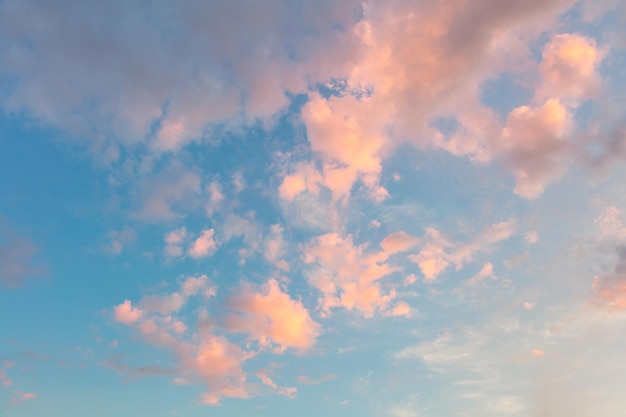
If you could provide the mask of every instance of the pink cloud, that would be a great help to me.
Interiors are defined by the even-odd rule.
[[[545,190],[546,186],[560,178],[566,170],[568,162],[567,157],[572,145],[566,140],[572,129],[572,115],[559,99],[550,99],[538,107],[521,106],[515,109],[508,115],[505,127],[502,132],[502,138],[499,145],[504,159],[516,178],[515,194],[531,199],[536,198]]]
[[[420,239],[412,236],[402,231],[389,234],[380,244],[381,248],[388,254],[394,254],[408,251],[409,250],[419,244]]]
[[[598,49],[594,40],[577,34],[566,34],[555,35],[544,47],[540,70],[542,78],[542,85],[539,90],[539,95],[547,98],[557,97],[566,102],[575,102],[594,97],[599,92],[601,81],[597,69],[604,56],[605,52]]]
[[[279,195],[284,200],[291,201],[298,195],[306,191],[316,196],[319,191],[319,184],[323,182],[322,176],[313,164],[308,164],[302,163],[297,165],[292,173],[284,176],[283,180],[279,188]]]
[[[5,387],[9,387],[12,386],[13,382],[10,378],[9,379],[5,370],[0,370],[0,381]]]
[[[613,272],[602,275],[596,276],[593,282],[593,286],[595,293],[591,300],[591,304],[603,308],[615,311],[619,311],[626,310],[626,247],[621,246],[617,248],[618,259],[615,265]]]
[[[260,370],[255,374],[263,384],[271,388],[279,394],[285,396],[289,398],[295,398],[297,392],[297,388],[293,387],[284,387],[278,386],[268,374],[268,370]]]
[[[208,404],[217,405],[223,397],[238,398],[248,398],[250,394],[246,374],[242,367],[243,363],[255,354],[245,351],[238,346],[230,342],[226,337],[215,334],[206,314],[202,313],[196,327],[199,331],[191,335],[185,335],[188,329],[185,323],[170,316],[156,315],[147,309],[141,315],[132,313],[133,309],[128,301],[115,308],[116,314],[121,311],[125,311],[118,320],[130,326],[148,343],[157,347],[168,350],[177,363],[175,381],[189,383],[201,383],[207,385],[207,390],[202,396],[202,401]],[[174,372],[168,371],[152,373],[158,375],[170,375]]]
[[[133,307],[130,300],[125,300],[123,303],[115,307],[114,308],[114,316],[116,321],[126,324],[131,324],[137,322],[141,318],[143,314],[141,310],[135,307]]]
[[[214,239],[214,229],[209,229],[201,232],[201,234],[191,245],[188,250],[188,254],[193,258],[197,259],[210,256],[215,253],[215,251],[217,248],[217,244]]]
[[[166,234],[164,240],[166,245],[165,250],[165,254],[169,257],[180,257],[183,253],[183,245],[187,239],[189,235],[185,227],[181,227]]]
[[[488,278],[493,279],[497,279],[497,278],[494,272],[494,267],[492,263],[489,262],[484,264],[480,271],[467,281],[469,285],[476,285]]]
[[[13,404],[17,404],[36,399],[37,397],[36,393],[26,392],[17,391],[14,393],[18,396],[11,399],[11,403]]]
[[[380,200],[386,198],[386,191],[377,184],[382,169],[381,158],[384,151],[385,138],[379,131],[382,116],[369,103],[367,98],[358,100],[351,96],[326,99],[317,94],[312,94],[310,100],[302,109],[302,116],[307,126],[308,137],[313,151],[320,156],[323,162],[322,179],[324,185],[331,190],[336,200],[348,197],[355,181],[360,178],[364,185],[374,193],[375,199]]]
[[[390,316],[398,316],[411,317],[413,313],[413,310],[408,303],[401,301],[400,301],[395,304],[395,306],[385,313],[385,315]]]
[[[275,345],[275,351],[281,352],[289,348],[302,352],[312,347],[321,331],[320,325],[311,319],[310,314],[300,301],[293,300],[287,293],[282,291],[278,281],[271,279],[257,292],[251,285],[244,285],[240,291],[228,300],[228,306],[238,314],[228,315],[226,323],[227,329],[232,332],[242,332],[248,334],[248,338],[257,341],[261,347],[270,347]]]
[[[216,295],[216,289],[210,284],[207,275],[202,275],[197,277],[187,277],[181,285],[181,292],[186,296],[192,296],[203,290],[203,295],[208,298]]]
[[[419,252],[416,254],[409,255],[409,260],[417,264],[424,277],[428,281],[433,281],[450,266],[454,265],[457,270],[461,269],[468,263],[472,262],[476,253],[490,251],[495,244],[499,242],[507,239],[513,235],[516,229],[516,224],[513,220],[490,225],[481,231],[467,243],[453,242],[448,241],[438,230],[431,228],[426,228],[426,233],[422,240],[424,243]]]
[[[334,232],[316,237],[305,247],[304,258],[305,263],[318,267],[313,269],[309,279],[310,284],[322,292],[322,296],[318,301],[323,313],[329,315],[331,309],[337,307],[358,311],[366,317],[372,317],[376,310],[385,310],[389,302],[396,296],[396,292],[393,288],[384,294],[379,281],[399,269],[385,262],[389,256],[384,252],[367,254],[364,245],[358,246],[354,245],[350,236],[344,238]]]

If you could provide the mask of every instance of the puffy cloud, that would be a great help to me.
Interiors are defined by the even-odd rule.
[[[180,257],[183,253],[183,249],[182,245],[184,244],[188,237],[188,233],[185,227],[181,227],[166,234],[164,239],[166,246],[164,252],[169,257]]]
[[[114,316],[116,321],[126,324],[131,324],[137,322],[141,318],[143,314],[141,310],[132,306],[131,300],[126,300],[121,304],[114,308]]]
[[[282,352],[289,348],[302,352],[311,348],[321,331],[320,325],[311,319],[310,314],[300,301],[293,300],[287,293],[282,291],[277,280],[271,279],[258,292],[250,285],[244,285],[240,291],[228,300],[228,307],[238,313],[227,316],[227,328],[232,332],[242,332],[248,334],[248,338],[258,342],[260,346],[267,347],[276,346],[275,351]]]
[[[204,333],[199,347],[195,348],[192,354],[183,356],[183,361],[188,368],[195,373],[205,382],[209,385],[209,391],[201,397],[204,403],[215,405],[219,403],[221,397],[240,398],[249,398],[246,383],[246,375],[241,366],[251,355],[230,342],[226,338]]]
[[[301,164],[296,165],[295,169],[291,174],[285,175],[281,184],[279,187],[279,194],[282,199],[289,201],[293,200],[298,195],[306,191],[316,196],[319,191],[319,184],[323,181],[322,176],[313,164],[299,163]]]
[[[438,147],[457,155],[466,155],[477,161],[488,161],[494,154],[493,143],[498,141],[500,124],[493,111],[480,105],[480,87],[483,81],[503,70],[520,71],[520,63],[528,60],[528,49],[519,46],[534,37],[540,27],[548,28],[549,20],[565,8],[569,1],[527,2],[514,8],[506,7],[492,0],[473,2],[457,0],[444,3],[428,3],[413,1],[396,1],[389,3],[367,3],[364,9],[364,18],[354,25],[353,34],[360,42],[357,56],[344,77],[336,76],[328,86],[335,93],[327,95],[312,93],[302,112],[311,148],[322,167],[322,183],[332,191],[336,199],[348,197],[355,183],[360,180],[373,200],[380,201],[388,197],[388,193],[379,184],[383,158],[401,143],[408,142],[420,147]],[[453,118],[461,125],[457,132],[447,134],[433,127],[433,122],[443,118]],[[305,188],[302,176],[292,176],[285,185],[297,193]]]
[[[379,189],[378,178],[382,169],[381,160],[385,139],[379,131],[377,123],[381,123],[380,118],[384,116],[376,112],[365,97],[358,99],[352,96],[323,98],[318,94],[312,94],[310,100],[304,107],[302,117],[307,126],[308,137],[312,150],[321,156],[323,162],[323,184],[331,190],[336,199],[349,197],[352,186],[357,179],[361,179],[366,186],[376,193],[382,193]]]
[[[10,229],[6,221],[0,216],[0,285],[7,287],[17,287],[23,284],[27,279],[45,274],[45,270],[42,266],[37,266],[34,258],[39,250],[37,246],[28,238],[20,236]]]
[[[215,296],[216,292],[215,287],[211,286],[206,275],[202,275],[198,277],[187,277],[181,285],[181,292],[186,296],[192,296],[197,294],[203,289],[203,295],[208,298],[209,297]]]
[[[568,163],[573,154],[573,143],[568,139],[574,131],[573,111],[584,100],[596,96],[602,83],[597,68],[605,53],[597,49],[594,41],[575,34],[561,34],[555,36],[545,45],[539,69],[540,79],[535,95],[535,104],[516,107],[508,116],[501,133],[492,146],[499,159],[511,170],[516,179],[515,193],[523,197],[531,199],[538,197],[548,185],[559,179],[568,168]]]
[[[365,245],[354,246],[351,236],[343,237],[336,233],[330,233],[314,238],[304,249],[304,262],[313,266],[309,273],[309,283],[322,292],[322,296],[319,300],[319,305],[324,314],[329,314],[332,308],[339,307],[360,312],[366,317],[372,317],[377,310],[384,311],[389,303],[396,295],[395,288],[384,294],[379,281],[399,269],[385,262],[389,256],[384,252],[367,254]]]
[[[176,374],[175,383],[201,383],[207,385],[207,390],[202,396],[202,401],[208,404],[218,404],[223,397],[238,398],[249,398],[249,387],[246,380],[247,376],[241,365],[255,354],[245,351],[225,337],[215,333],[212,321],[205,313],[201,311],[196,329],[199,331],[190,336],[186,335],[188,328],[184,322],[170,315],[178,310],[188,297],[201,294],[206,295],[210,289],[205,276],[187,278],[181,285],[181,291],[161,296],[145,296],[140,303],[148,307],[144,310],[133,308],[131,302],[127,300],[122,304],[114,308],[116,320],[125,323],[133,329],[148,343],[168,351],[177,362],[175,373],[169,370],[144,373],[142,374],[170,375]],[[132,376],[137,374],[137,370],[122,369],[123,372]]]
[[[193,258],[197,259],[210,256],[214,253],[217,248],[217,244],[214,239],[214,229],[209,229],[201,232],[201,235],[197,239],[193,241],[188,250],[188,254]]]
[[[508,115],[505,127],[502,132],[502,138],[499,144],[503,160],[511,168],[516,179],[515,193],[521,196],[532,199],[538,197],[544,190],[548,184],[560,178],[567,168],[568,162],[567,158],[571,145],[567,140],[567,136],[572,130],[572,117],[570,111],[557,99],[550,99],[538,107],[521,106],[515,109]]]
[[[544,47],[540,69],[542,80],[542,85],[539,90],[539,95],[547,98],[552,97],[558,97],[566,102],[571,101],[577,102],[595,96],[599,91],[601,80],[597,70],[605,52],[597,49],[595,41],[580,35],[567,33],[554,36]]]
[[[412,236],[403,231],[395,232],[388,235],[380,244],[381,248],[388,254],[394,254],[408,251],[415,246],[419,244],[420,239]]]

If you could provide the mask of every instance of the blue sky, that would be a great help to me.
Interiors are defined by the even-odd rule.
[[[362,2],[356,1],[178,2],[56,2],[0,0],[0,416],[228,416],[351,415],[395,417],[489,416],[576,417],[620,414],[626,407],[623,357],[626,303],[625,84],[626,9],[620,1],[418,1]]]

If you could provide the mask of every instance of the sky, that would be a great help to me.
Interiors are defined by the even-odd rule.
[[[626,415],[626,147],[626,3],[618,0],[388,0],[144,1],[0,0],[0,417],[262,416],[465,417],[589,417]]]

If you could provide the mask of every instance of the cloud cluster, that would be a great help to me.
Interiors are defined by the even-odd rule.
[[[297,2],[275,0],[259,5],[237,2],[203,4],[187,3],[164,3],[147,8],[118,1],[92,6],[65,1],[53,5],[37,0],[3,2],[0,8],[0,57],[1,76],[12,81],[11,93],[3,96],[0,105],[7,111],[27,113],[43,122],[59,126],[77,135],[90,135],[96,149],[111,147],[120,142],[126,146],[145,141],[157,152],[179,149],[192,140],[202,138],[210,124],[244,122],[271,116],[289,103],[285,92],[300,92],[306,90],[309,75],[326,78],[340,54],[326,51],[325,44],[342,45],[351,41],[337,27],[350,27],[358,2]]]
[[[135,307],[129,299],[113,308],[114,319],[132,328],[148,343],[168,351],[176,361],[174,384],[201,383],[208,387],[202,397],[203,403],[218,404],[221,398],[247,398],[255,392],[255,388],[248,378],[248,374],[244,369],[244,363],[259,353],[251,349],[249,344],[243,347],[229,339],[228,334],[244,333],[263,350],[270,348],[273,353],[281,354],[290,349],[303,353],[312,347],[321,331],[320,325],[314,321],[300,301],[294,300],[282,290],[277,280],[270,280],[259,289],[246,283],[227,301],[227,309],[232,312],[227,315],[223,326],[219,325],[220,320],[211,317],[201,309],[195,325],[187,325],[180,311],[187,305],[190,298],[201,294],[206,299],[215,296],[216,291],[205,276],[185,278],[178,291],[163,295],[144,296]],[[279,394],[293,397],[296,389],[278,386],[269,375],[261,370],[256,373],[261,382]]]
[[[214,238],[215,233],[214,229],[206,229],[201,231],[198,237],[194,238],[192,236],[185,227],[181,227],[166,234],[164,238],[165,244],[164,252],[167,257],[172,258],[180,257],[186,254],[195,259],[199,259],[212,256],[217,249],[218,245]],[[186,251],[183,249],[186,244],[188,247]]]

